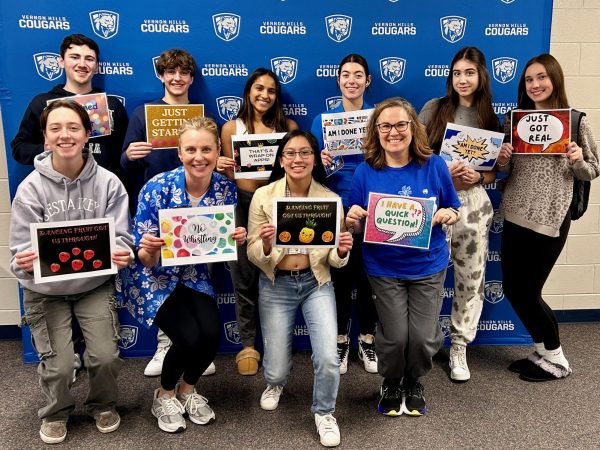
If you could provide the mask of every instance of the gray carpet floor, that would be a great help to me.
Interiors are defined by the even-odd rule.
[[[336,413],[342,436],[341,449],[419,449],[512,448],[525,449],[560,448],[581,449],[600,448],[600,324],[561,325],[563,346],[574,370],[573,375],[564,380],[541,383],[526,383],[505,369],[510,362],[524,356],[529,350],[522,347],[470,347],[467,355],[473,379],[465,384],[453,384],[448,377],[446,349],[436,357],[433,370],[423,380],[429,410],[426,416],[389,418],[376,413],[380,376],[366,373],[354,355],[350,362],[348,373],[342,376]],[[259,398],[265,384],[260,371],[257,377],[243,377],[237,374],[233,355],[217,356],[217,374],[200,379],[197,390],[209,399],[218,419],[207,427],[189,423],[186,432],[174,435],[160,431],[150,411],[153,390],[158,386],[158,379],[143,377],[146,359],[126,360],[120,376],[120,400],[118,408],[122,418],[120,430],[103,436],[96,429],[92,420],[84,415],[81,407],[87,392],[87,376],[82,373],[73,387],[78,406],[68,425],[68,437],[58,448],[79,449],[316,449],[320,447],[310,409],[312,390],[312,369],[308,352],[294,355],[294,370],[276,411],[260,410]],[[0,403],[0,449],[21,449],[48,448],[38,437],[39,423],[35,412],[43,403],[35,366],[22,364],[20,341],[2,341],[0,345],[0,389],[3,393]]]

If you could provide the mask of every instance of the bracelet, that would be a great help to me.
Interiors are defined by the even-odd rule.
[[[451,211],[455,214],[457,219],[459,218],[460,214],[460,213],[459,209],[451,207],[448,207],[450,208],[446,208]]]
[[[477,184],[483,185],[484,183],[485,177],[483,172],[479,172],[480,176],[479,181],[478,179]]]
[[[502,164],[498,162],[497,165],[499,167],[503,167],[507,166],[510,162],[510,158],[506,163]]]

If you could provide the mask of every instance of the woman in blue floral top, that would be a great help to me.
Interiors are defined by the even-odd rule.
[[[134,236],[138,254],[135,266],[122,271],[117,288],[117,294],[131,314],[147,327],[156,324],[166,333],[173,343],[165,357],[161,378],[161,387],[155,391],[152,412],[158,421],[159,429],[168,432],[183,431],[187,426],[182,414],[187,413],[192,422],[204,425],[213,421],[215,416],[206,399],[195,391],[195,386],[200,376],[213,360],[218,349],[220,324],[217,305],[207,267],[203,264],[169,267],[159,266],[161,247],[166,244],[159,234],[158,210],[163,209],[237,204],[236,185],[224,176],[213,171],[220,151],[217,127],[213,119],[199,118],[184,123],[181,129],[178,154],[183,166],[153,177],[141,190],[134,226]],[[239,246],[246,241],[246,230],[239,226],[232,235]]]

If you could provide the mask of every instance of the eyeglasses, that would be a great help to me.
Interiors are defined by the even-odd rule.
[[[284,159],[290,160],[294,160],[297,155],[302,159],[307,159],[312,155],[315,153],[311,150],[305,150],[295,151],[289,150],[285,150],[281,152]]]
[[[407,121],[400,121],[394,124],[386,123],[384,123],[376,124],[380,132],[386,134],[391,132],[392,127],[396,129],[396,131],[401,132],[407,131],[409,124],[413,121],[411,120]]]

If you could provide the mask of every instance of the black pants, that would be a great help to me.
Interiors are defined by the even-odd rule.
[[[191,385],[195,385],[203,372],[215,358],[219,344],[220,321],[217,303],[212,297],[179,284],[159,309],[154,322],[169,337],[173,343],[165,357],[161,377],[161,387],[166,390],[173,390],[182,375],[185,382]]]
[[[341,268],[331,268],[331,275],[334,285],[334,289],[336,300],[336,304],[338,328],[338,335],[345,335],[349,333],[349,322],[352,310],[352,301],[351,296],[352,290],[355,286],[357,290],[357,316],[359,323],[359,329],[361,334],[374,334],[377,317],[377,313],[374,305],[371,288],[366,272],[363,265],[362,248],[362,235],[354,235],[354,241],[348,264]]]
[[[503,286],[504,292],[518,316],[536,343],[544,343],[546,350],[554,350],[560,346],[560,340],[557,320],[553,311],[542,298],[542,289],[552,269],[564,246],[570,227],[570,217],[568,213],[561,226],[558,237],[549,237],[507,221],[504,224],[501,246],[501,263],[503,275]]]

